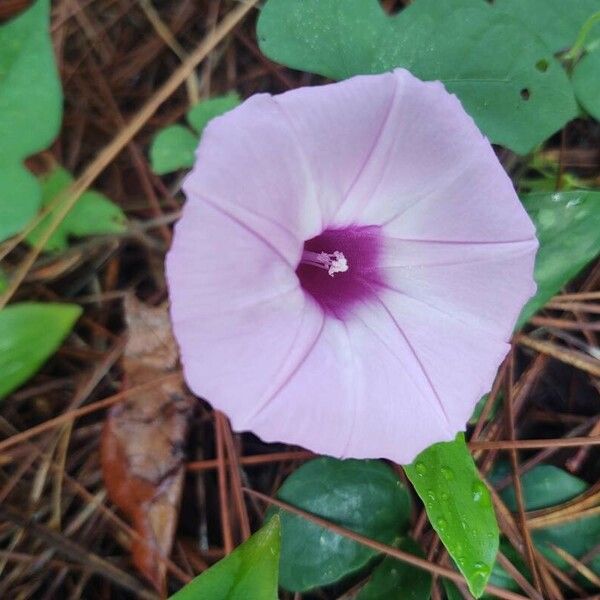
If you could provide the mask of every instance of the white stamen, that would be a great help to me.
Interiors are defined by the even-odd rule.
[[[349,270],[349,266],[346,258],[342,252],[336,251],[330,254],[323,252],[318,253],[307,250],[304,250],[302,257],[301,262],[327,270],[329,275],[332,277],[337,273],[345,272]]]

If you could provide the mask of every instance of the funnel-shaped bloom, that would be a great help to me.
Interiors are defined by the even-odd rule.
[[[227,414],[236,430],[251,430],[267,441],[284,441],[337,457],[386,457],[405,464],[431,443],[452,439],[464,425],[478,399],[489,390],[521,307],[534,291],[533,266],[537,244],[534,229],[492,149],[458,101],[438,82],[423,83],[403,69],[381,75],[356,77],[340,83],[294,90],[277,96],[258,94],[207,126],[198,150],[196,166],[185,182],[187,200],[167,262],[173,323],[190,389]]]

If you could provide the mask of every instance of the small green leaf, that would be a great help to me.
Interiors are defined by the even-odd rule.
[[[126,217],[120,208],[103,195],[94,191],[88,191],[83,194],[52,235],[43,250],[50,251],[58,251],[67,249],[70,236],[80,238],[92,235],[120,233],[126,229]],[[45,206],[52,202],[60,193],[66,190],[73,181],[73,177],[63,167],[58,167],[41,179],[42,195],[42,205]],[[50,212],[26,238],[27,242],[32,245],[36,243],[50,222],[52,213],[57,210],[58,206]]]
[[[276,515],[262,528],[237,548],[229,555],[200,575],[171,597],[171,600],[277,600],[278,578],[278,564],[280,552],[280,518]]]
[[[57,349],[68,334],[81,313],[81,309],[78,305],[27,302],[8,306],[0,311],[0,398],[4,397],[29,379]]]
[[[529,30],[538,35],[552,52],[557,52],[569,49],[575,41],[580,30],[587,19],[600,8],[597,0],[495,0],[494,5],[497,10],[520,20]],[[600,26],[590,34],[589,40],[600,38]]]
[[[197,134],[201,135],[204,129],[210,120],[231,110],[240,104],[240,98],[237,93],[232,92],[223,96],[216,97],[202,101],[198,103],[188,111],[187,116],[188,123],[195,130]]]
[[[393,471],[382,462],[370,460],[340,460],[324,457],[309,461],[289,476],[278,492],[277,497],[286,502],[381,542],[392,544],[404,534],[408,526],[410,510],[410,499],[407,491]],[[267,515],[280,512],[282,523],[282,551],[280,567],[281,586],[290,591],[303,591],[335,582],[365,566],[378,553],[298,516],[283,511],[271,510]]]
[[[225,113],[234,108],[241,102],[237,93],[233,92],[226,95],[201,101],[189,110],[186,116],[188,122],[194,131],[182,125],[176,124],[165,128],[158,132],[153,141],[150,148],[151,169],[157,174],[161,175],[183,169],[191,168],[195,161],[195,152],[199,142],[199,137],[210,120]]]
[[[356,600],[429,600],[431,592],[431,585],[432,581],[430,573],[390,557],[386,557],[374,570],[369,581],[361,590]],[[424,554],[418,545],[410,538],[403,538],[398,545],[399,548],[423,559]]]
[[[597,120],[600,121],[600,48],[583,57],[577,64],[574,70],[572,77],[575,93],[579,102],[588,113]]]
[[[181,125],[176,124],[165,128],[158,133],[151,144],[150,153],[151,168],[157,174],[161,175],[181,169],[191,168],[194,163],[194,155],[198,142],[198,137],[186,127]]]
[[[536,226],[540,247],[536,258],[535,279],[538,285],[537,293],[524,307],[517,323],[517,328],[523,326],[531,316],[541,308],[591,261],[600,253],[600,192],[582,190],[558,193],[534,193],[522,197],[523,204]]]
[[[521,481],[525,510],[530,511],[537,510],[553,506],[567,501],[584,492],[588,486],[586,482],[555,466],[542,464],[535,467],[521,476]],[[500,494],[507,507],[512,511],[517,511],[517,505],[513,485],[502,490]],[[511,472],[507,463],[499,463],[494,472],[494,477],[490,477],[490,481],[501,479]]]
[[[480,480],[473,460],[466,445],[463,434],[459,434],[455,441],[435,444],[421,453],[411,465],[405,467],[405,471],[425,505],[430,522],[467,581],[469,588],[475,597],[481,596],[488,580],[495,560],[499,541],[499,531],[489,492],[484,483]]]
[[[386,15],[377,0],[267,0],[259,18],[257,34],[262,51],[270,58],[291,67],[317,73],[337,80],[359,74],[380,73],[399,67],[405,67],[423,80],[441,80],[450,92],[455,93],[481,129],[492,141],[506,146],[519,153],[527,153],[577,115],[577,108],[572,88],[565,71],[541,40],[516,20],[498,11],[482,0],[417,0],[395,16]]]
[[[40,194],[35,181],[22,166],[23,159],[47,147],[58,134],[62,117],[62,93],[49,32],[50,0],[38,0],[26,11],[0,28],[0,241],[17,233],[34,217],[39,205]]]

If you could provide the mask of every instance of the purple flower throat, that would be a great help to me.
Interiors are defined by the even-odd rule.
[[[325,312],[343,321],[354,306],[375,297],[375,291],[382,281],[378,268],[378,262],[381,246],[381,232],[378,226],[352,226],[342,229],[327,229],[317,236],[305,242],[302,258],[296,270],[302,288],[315,299]]]

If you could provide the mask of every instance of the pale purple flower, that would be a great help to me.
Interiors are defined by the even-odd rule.
[[[258,94],[213,122],[204,131],[194,170],[185,181],[186,203],[167,261],[173,323],[190,389],[227,414],[236,430],[251,430],[265,440],[291,443],[337,457],[385,457],[404,464],[432,443],[451,439],[463,428],[479,398],[487,392],[509,347],[507,343],[522,306],[535,290],[532,274],[537,243],[535,232],[493,150],[457,100],[438,82],[424,83],[402,69],[387,74],[355,77],[340,83],[294,90],[277,96]]]

